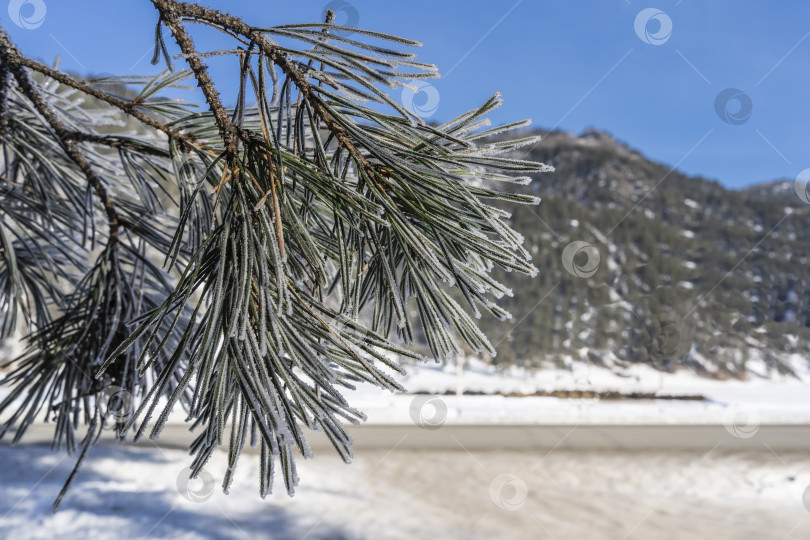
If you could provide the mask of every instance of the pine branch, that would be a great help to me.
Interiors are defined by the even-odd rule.
[[[204,95],[215,118],[231,162],[232,170],[236,168],[233,163],[237,150],[237,132],[236,128],[228,117],[220,100],[218,91],[210,77],[206,66],[197,52],[190,37],[183,26],[179,16],[175,10],[173,2],[165,0],[151,0],[159,12],[161,19],[171,31],[178,45],[182,51]]]
[[[65,73],[49,67],[20,53],[11,43],[7,35],[4,40],[7,45],[3,45],[8,62],[27,68],[71,88],[78,90],[87,95],[109,104],[129,116],[152,128],[162,132],[172,138],[194,146],[196,142],[195,137],[172,128],[168,125],[150,117],[137,109],[143,104],[136,101],[126,101],[98,90],[87,84],[73,78]]]
[[[109,230],[108,247],[112,253],[118,240],[118,231],[120,224],[118,213],[112,199],[99,176],[92,168],[84,155],[72,139],[67,136],[69,132],[53,110],[43,99],[35,84],[22,64],[17,61],[21,56],[10,40],[4,28],[0,27],[0,55],[22,90],[27,97],[55,132],[61,142],[65,152],[86,177],[88,184],[92,187],[103,206],[107,215]]]
[[[342,127],[332,119],[315,95],[312,87],[307,79],[293,64],[287,55],[269,42],[259,30],[246,24],[240,19],[210,8],[173,0],[152,0],[164,19],[172,22],[173,26],[178,27],[180,18],[187,18],[194,21],[205,22],[232,33],[237,36],[242,36],[259,47],[269,59],[281,68],[285,75],[289,76],[343,147],[347,149],[370,176],[375,177],[378,173],[355,146]],[[227,119],[213,84],[205,71],[204,64],[196,68],[192,65],[201,87],[205,93],[216,116],[224,137],[228,140],[233,137],[231,127],[227,125]],[[181,33],[178,42],[191,63],[199,59],[187,35]]]
[[[4,382],[15,388],[0,405],[2,412],[20,396],[31,395],[0,430],[19,424],[19,438],[44,404],[57,413],[56,439],[76,448],[70,415],[92,423],[91,408],[100,388],[113,383],[130,391],[137,405],[133,415],[117,424],[120,435],[135,427],[135,437],[158,437],[176,403],[183,402],[198,436],[192,445],[193,471],[198,473],[216,447],[229,437],[229,467],[222,486],[227,490],[250,429],[261,454],[260,494],[271,493],[276,458],[280,460],[285,487],[291,494],[297,482],[293,450],[310,455],[303,428],[323,430],[343,460],[352,458],[351,440],[342,422],[361,422],[364,414],[351,407],[342,391],[360,380],[389,389],[401,388],[390,372],[402,370],[397,359],[422,357],[411,348],[420,324],[424,340],[434,357],[447,360],[467,348],[495,352],[473,319],[485,312],[501,319],[509,316],[495,301],[511,291],[490,276],[495,267],[533,275],[536,271],[518,233],[507,226],[508,213],[492,201],[536,205],[537,198],[515,193],[507,184],[527,184],[528,174],[552,170],[543,164],[511,159],[504,154],[537,140],[532,137],[488,143],[483,137],[525,125],[517,123],[485,132],[486,115],[501,104],[499,96],[441,126],[430,126],[398,103],[385,88],[405,87],[414,79],[437,76],[435,66],[416,62],[414,54],[399,49],[418,42],[356,28],[351,39],[337,32],[330,13],[324,23],[259,28],[216,10],[173,0],[151,0],[159,14],[155,59],[171,60],[159,30],[167,25],[205,98],[208,112],[191,112],[189,105],[152,98],[188,74],[161,75],[130,102],[114,97],[22,56],[9,42],[1,56],[19,84],[7,87],[15,114],[7,143],[23,154],[42,145],[35,157],[11,162],[7,202],[0,199],[0,210],[13,218],[12,231],[40,231],[40,241],[53,242],[59,229],[84,250],[88,228],[93,239],[97,209],[90,194],[101,200],[111,231],[121,232],[60,302],[61,314],[32,332],[29,347]],[[62,97],[37,89],[26,70],[36,71],[144,124],[157,142],[99,133],[56,105]],[[213,53],[198,51],[188,30],[192,23],[205,24],[236,40],[240,83],[234,109],[225,108],[203,58]],[[0,242],[0,280],[6,268],[11,292],[0,291],[0,300],[21,298],[21,278],[30,276],[35,291],[41,274],[16,268],[33,260],[18,238]],[[167,179],[174,180],[181,195],[176,207],[165,208],[155,192]],[[164,258],[174,280],[145,254],[146,243]],[[78,210],[85,223],[65,218],[67,205]],[[96,168],[116,196],[113,202]],[[30,126],[21,118],[46,119]]]

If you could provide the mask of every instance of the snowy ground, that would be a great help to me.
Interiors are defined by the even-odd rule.
[[[208,499],[200,503],[186,499],[177,487],[190,458],[183,451],[145,447],[101,446],[94,448],[61,513],[50,515],[50,504],[70,471],[74,458],[50,453],[46,447],[0,448],[0,538],[47,539],[55,537],[123,540],[133,538],[225,539],[256,538],[418,538],[681,539],[810,539],[810,455],[769,448],[733,452],[723,446],[711,451],[609,451],[552,449],[483,451],[412,449],[393,441],[389,449],[359,449],[354,463],[347,467],[329,452],[321,451],[315,460],[298,460],[301,483],[293,499],[280,486],[265,502],[257,497],[255,454],[243,456],[230,496],[222,495],[218,485],[226,466],[224,453],[216,453],[207,467],[217,485],[192,482],[186,497]],[[425,421],[452,424],[520,424],[721,424],[745,437],[747,427],[769,424],[810,424],[810,375],[798,364],[799,378],[752,376],[747,381],[717,381],[698,377],[686,369],[666,376],[642,366],[617,371],[573,362],[568,368],[528,372],[516,369],[501,374],[481,363],[468,362],[463,370],[427,364],[408,367],[409,375],[399,379],[410,392],[427,391],[441,396],[397,395],[364,386],[349,395],[351,404],[368,413],[369,423],[406,425]],[[470,391],[490,394],[558,389],[655,393],[660,396],[701,394],[705,401],[560,399],[549,397],[444,395],[445,391]]]
[[[410,424],[421,419],[451,424],[486,424],[492,422],[518,424],[710,424],[718,425],[765,424],[810,424],[810,367],[805,359],[797,358],[793,368],[798,376],[766,376],[766,370],[753,365],[748,380],[718,380],[701,377],[684,368],[674,373],[663,374],[645,365],[634,365],[626,369],[600,367],[583,362],[571,362],[566,369],[555,368],[532,371],[516,368],[502,372],[480,361],[468,360],[460,371],[456,365],[419,363],[406,366],[407,376],[395,376],[410,394],[396,394],[365,384],[345,394],[351,405],[365,412],[370,424]],[[504,397],[508,393],[530,394],[537,391],[576,390],[652,393],[661,396],[701,395],[704,401],[690,401],[666,399],[648,400],[619,400],[567,399],[551,397]],[[431,400],[415,400],[414,391],[441,395]],[[179,410],[172,415],[171,422],[182,423],[186,416]],[[467,395],[463,392],[482,392],[489,395]],[[0,398],[8,392],[8,388],[0,388]]]
[[[799,377],[765,377],[765,370],[753,371],[746,381],[701,378],[686,368],[666,375],[641,364],[622,370],[595,366],[582,362],[571,363],[567,369],[545,369],[532,372],[516,368],[500,374],[492,366],[469,360],[460,371],[455,365],[419,364],[407,366],[408,375],[398,379],[409,392],[424,391],[439,394],[446,410],[446,422],[479,424],[488,422],[542,424],[741,424],[810,424],[810,372],[803,358],[794,367]],[[408,423],[414,421],[413,396],[392,394],[364,385],[348,397],[352,404],[367,413],[370,423]],[[565,399],[550,397],[506,397],[498,394],[517,393],[530,394],[538,390],[580,390],[653,393],[659,396],[700,395],[706,398],[702,401],[660,400],[619,400]],[[459,392],[483,392],[491,396],[443,394]]]
[[[350,467],[327,455],[298,463],[302,483],[293,499],[280,490],[263,501],[256,494],[256,455],[243,455],[236,484],[228,496],[198,481],[189,487],[202,500],[196,503],[181,496],[176,484],[189,460],[183,451],[97,446],[59,514],[51,515],[50,505],[73,462],[40,446],[19,450],[0,446],[0,459],[4,465],[0,485],[0,538],[29,539],[74,538],[127,540],[140,538],[179,539],[473,538],[630,539],[802,539],[810,537],[810,514],[803,504],[803,494],[810,483],[810,456],[785,453],[649,452],[635,454],[559,451],[551,452],[375,451],[363,452]],[[207,468],[217,479],[226,466],[224,453],[216,453]]]

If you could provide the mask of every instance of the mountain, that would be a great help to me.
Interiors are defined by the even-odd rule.
[[[743,189],[745,193],[752,197],[758,197],[768,199],[776,199],[785,202],[793,201],[797,200],[797,193],[794,181],[782,179],[750,186]]]
[[[579,136],[555,131],[520,156],[556,166],[556,172],[539,175],[528,188],[543,199],[538,207],[511,207],[513,227],[524,234],[540,273],[535,279],[501,272],[499,276],[515,293],[502,304],[514,314],[508,323],[485,318],[479,321],[499,352],[493,362],[537,366],[585,361],[598,364],[644,362],[663,370],[690,369],[712,377],[741,377],[749,373],[792,373],[792,367],[808,358],[810,330],[810,239],[804,234],[810,208],[796,196],[792,182],[781,181],[737,191],[726,189],[715,181],[689,176],[649,159],[604,132],[589,130]]]

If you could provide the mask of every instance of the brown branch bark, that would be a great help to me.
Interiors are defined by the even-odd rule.
[[[152,0],[153,4],[160,14],[162,20],[172,33],[204,95],[217,124],[227,152],[232,170],[236,168],[235,160],[240,136],[236,127],[230,119],[222,103],[215,85],[211,79],[206,65],[197,51],[190,36],[183,25],[181,18],[181,13],[177,8],[177,3],[171,0]]]
[[[146,125],[162,132],[168,136],[193,145],[196,139],[192,136],[171,128],[138,110],[138,104],[120,99],[98,90],[61,72],[22,55],[15,47],[14,49],[7,51],[7,58],[11,62],[42,74],[64,85],[75,89],[115,107]]]

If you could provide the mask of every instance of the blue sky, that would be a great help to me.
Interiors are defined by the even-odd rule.
[[[778,178],[793,178],[810,164],[810,3],[803,0],[768,2],[729,0],[676,0],[655,2],[636,0],[505,0],[501,1],[411,0],[407,2],[353,0],[338,16],[357,15],[360,26],[423,40],[420,59],[439,65],[446,77],[433,83],[441,99],[433,119],[446,120],[480,103],[496,90],[501,90],[507,103],[492,118],[499,123],[530,116],[535,126],[580,132],[590,126],[607,131],[650,157],[689,173],[715,179],[732,188]],[[149,0],[11,0],[8,10],[1,10],[3,24],[25,53],[50,62],[59,54],[65,69],[91,73],[148,74],[160,70],[149,64],[156,14]],[[205,4],[243,17],[254,26],[317,21],[329,0],[266,1],[209,0]],[[194,33],[202,47],[220,45],[205,28]],[[717,97],[727,88],[737,89],[733,97],[716,106]],[[232,96],[236,86],[222,86],[224,98]],[[8,12],[23,14],[13,20]]]

